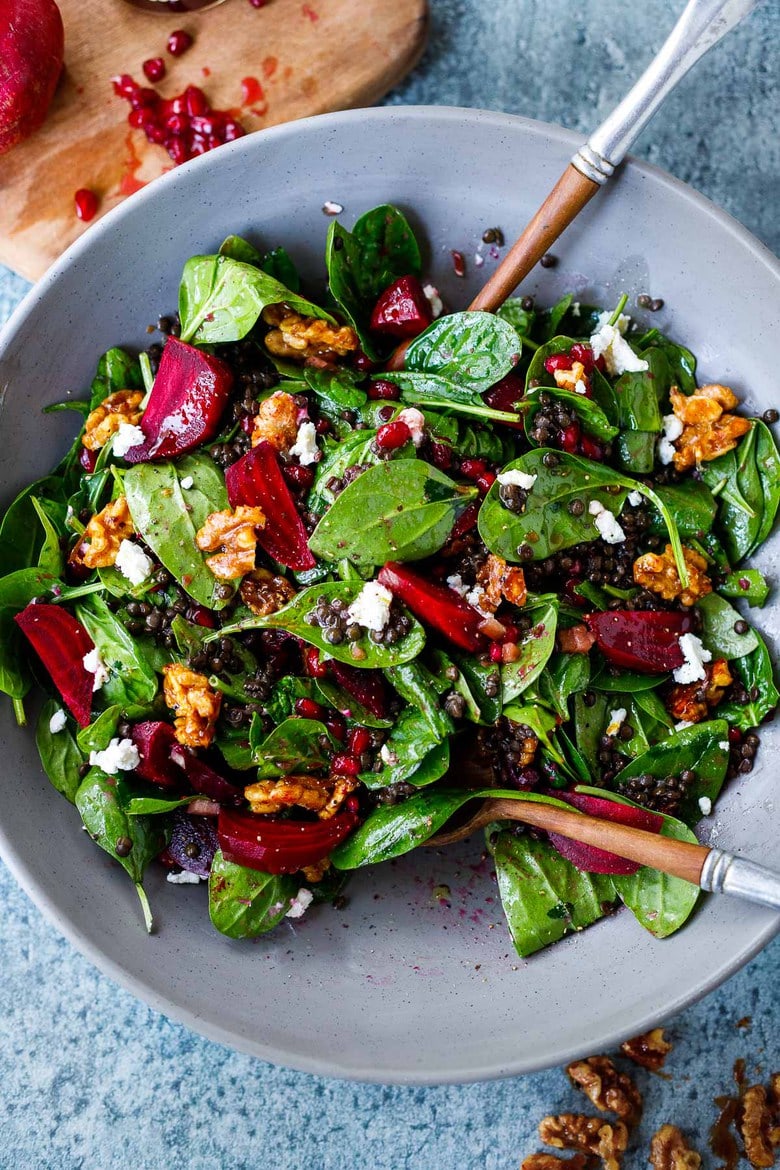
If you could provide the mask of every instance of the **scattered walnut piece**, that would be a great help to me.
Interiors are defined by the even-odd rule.
[[[70,565],[77,569],[82,566],[92,569],[114,565],[121,542],[133,535],[134,527],[125,496],[118,496],[90,519],[80,539],[70,554],[69,561]]]
[[[667,703],[671,715],[678,721],[696,723],[709,718],[710,713],[721,701],[727,687],[734,681],[725,659],[718,659],[705,666],[706,678],[696,683],[675,685],[670,692]]]
[[[206,559],[206,564],[216,577],[228,580],[243,576],[254,569],[257,539],[257,530],[264,527],[266,519],[261,508],[239,505],[235,510],[227,509],[210,514],[202,528],[196,533],[196,544],[201,551],[210,552],[220,551]]]
[[[566,370],[560,369],[556,369],[553,374],[554,380],[558,387],[572,392],[576,392],[577,383],[582,381],[584,385],[587,380],[583,363],[579,361],[574,361],[570,369]]]
[[[82,442],[83,446],[92,452],[102,448],[123,423],[137,426],[142,416],[140,405],[144,396],[143,391],[121,390],[110,395],[87,416]]]
[[[300,409],[292,396],[284,391],[277,391],[261,403],[257,414],[255,415],[251,440],[253,447],[264,441],[269,442],[278,453],[286,453],[296,443],[298,430],[298,420]]]
[[[654,1135],[651,1142],[650,1163],[654,1170],[699,1170],[702,1160],[699,1154],[689,1147],[679,1128],[669,1124],[665,1124]]]
[[[772,1123],[772,1115],[775,1111],[769,1102],[766,1088],[762,1085],[755,1085],[746,1089],[742,1096],[741,1109],[738,1121],[739,1129],[744,1144],[746,1156],[754,1170],[767,1170],[774,1166],[775,1160],[770,1137],[770,1127]]]
[[[310,865],[302,867],[301,871],[309,882],[315,883],[320,881],[331,866],[330,858],[326,857]]]
[[[773,1111],[772,1119],[772,1123],[769,1130],[769,1139],[770,1145],[774,1148],[780,1147],[780,1073],[774,1073],[771,1078],[770,1085],[770,1098]]]
[[[207,677],[180,664],[168,664],[163,669],[165,702],[175,713],[175,733],[177,741],[186,747],[205,748],[212,742],[223,695],[210,687]]]
[[[290,806],[297,806],[316,813],[323,820],[333,817],[345,799],[357,786],[356,777],[340,775],[325,779],[302,775],[289,775],[279,779],[259,781],[245,788],[244,795],[249,802],[252,812],[264,815],[277,813]]]
[[[658,594],[666,600],[670,601],[678,598],[684,606],[691,606],[700,598],[712,592],[712,582],[706,574],[707,561],[699,554],[683,545],[683,555],[689,578],[689,583],[686,589],[682,588],[671,545],[667,544],[662,555],[650,552],[638,557],[633,566],[633,576],[636,584]]]
[[[266,348],[276,356],[301,361],[311,357],[333,359],[355,351],[359,348],[359,340],[352,327],[333,325],[319,318],[302,316],[284,303],[265,307],[262,315],[264,322],[272,327],[265,338]]]
[[[684,424],[682,435],[675,442],[674,466],[677,471],[687,470],[697,463],[711,460],[735,447],[739,438],[751,428],[750,420],[727,412],[735,408],[739,401],[730,389],[717,384],[700,387],[694,394],[688,396],[682,395],[677,387],[671,387],[670,398],[674,413]]]
[[[598,1165],[597,1159],[586,1154],[576,1153],[567,1158],[547,1153],[537,1153],[529,1155],[522,1163],[521,1170],[591,1170]]]
[[[663,1067],[666,1057],[672,1049],[672,1043],[665,1038],[663,1028],[655,1028],[648,1032],[630,1039],[621,1044],[621,1052],[635,1063],[652,1071],[658,1071]]]
[[[494,614],[503,599],[518,607],[522,607],[528,597],[523,568],[509,566],[504,558],[491,553],[477,572],[476,583],[481,592],[479,603],[480,608]]]
[[[556,1148],[571,1150],[600,1157],[603,1162],[604,1170],[620,1170],[622,1154],[626,1151],[628,1140],[628,1129],[624,1122],[608,1122],[598,1117],[568,1113],[544,1118],[539,1125],[539,1134],[542,1141]]]
[[[296,590],[286,578],[267,569],[262,568],[254,570],[245,576],[239,590],[242,601],[257,615],[268,616],[284,606],[295,596]]]
[[[618,1070],[608,1056],[594,1056],[586,1059],[573,1062],[566,1069],[567,1073],[574,1085],[582,1090],[593,1104],[601,1111],[612,1111],[629,1125],[634,1125],[640,1117],[642,1108],[642,1097],[637,1087],[630,1077]]]

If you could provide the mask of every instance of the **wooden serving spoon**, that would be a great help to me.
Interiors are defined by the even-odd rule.
[[[757,863],[713,847],[681,841],[629,826],[608,821],[578,811],[517,799],[486,799],[469,821],[450,832],[441,832],[426,842],[427,846],[444,846],[460,841],[493,821],[514,820],[611,852],[621,857],[688,881],[707,891],[728,894],[780,911],[780,873]]]
[[[495,271],[468,307],[472,310],[496,311],[611,176],[643,129],[666,98],[699,59],[758,5],[761,0],[690,0],[663,46],[632,89],[574,156],[556,184]],[[406,341],[395,350],[387,366],[389,370],[402,370],[406,350],[412,341]]]

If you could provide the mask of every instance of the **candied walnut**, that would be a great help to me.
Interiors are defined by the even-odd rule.
[[[581,653],[588,653],[596,641],[595,635],[583,624],[578,624],[566,629],[559,630],[557,636],[558,645],[561,651],[574,654]]]
[[[689,1147],[679,1128],[669,1124],[665,1124],[656,1133],[651,1140],[650,1163],[654,1170],[699,1170],[702,1160],[699,1154]]]
[[[671,545],[667,544],[662,555],[650,552],[638,557],[633,566],[633,576],[636,584],[658,594],[667,601],[678,599],[685,606],[691,606],[700,598],[712,592],[712,584],[706,573],[707,561],[699,554],[683,545],[683,556],[688,573],[689,583],[686,589],[682,588]]]
[[[222,699],[221,693],[212,689],[206,676],[196,672],[181,664],[169,664],[163,667],[164,685],[164,696],[166,704],[175,714],[175,733],[177,741],[184,746],[195,748],[207,748],[214,738],[215,726],[220,710]]]
[[[675,442],[674,466],[677,471],[687,470],[697,463],[711,460],[735,447],[739,438],[751,428],[750,420],[726,412],[736,407],[738,400],[727,387],[714,384],[700,388],[690,396],[682,395],[676,386],[671,388],[670,397],[674,414],[683,424],[683,432]]]
[[[521,1170],[563,1170],[589,1170],[598,1165],[597,1159],[581,1153],[575,1153],[569,1158],[564,1158],[548,1153],[537,1153],[529,1155],[522,1163]]]
[[[278,453],[286,453],[296,443],[298,431],[298,418],[300,410],[293,397],[284,391],[277,391],[261,403],[254,421],[251,439],[253,447],[264,441],[269,442]]]
[[[330,859],[326,857],[317,862],[307,866],[302,867],[301,871],[306,879],[310,882],[315,883],[320,882],[331,865]]]
[[[123,423],[137,426],[142,416],[140,405],[144,396],[143,391],[121,390],[110,395],[87,416],[82,443],[87,450],[96,451],[103,447]]]
[[[539,1134],[542,1141],[556,1148],[571,1150],[600,1157],[606,1170],[620,1170],[622,1154],[626,1151],[628,1140],[628,1129],[624,1122],[608,1122],[598,1117],[569,1113],[545,1118],[539,1123]]]
[[[70,554],[69,562],[72,567],[77,568],[83,566],[92,569],[114,565],[121,542],[133,535],[134,527],[125,496],[118,496],[90,519],[80,539]]]
[[[704,680],[690,684],[678,684],[673,687],[668,698],[668,709],[677,721],[696,723],[708,718],[710,711],[720,703],[727,687],[731,685],[733,679],[726,660],[718,659],[705,666],[706,676]]]
[[[582,1089],[591,1102],[602,1112],[609,1111],[614,1112],[621,1119],[632,1125],[638,1121],[642,1108],[642,1097],[637,1087],[629,1076],[619,1071],[607,1056],[594,1056],[586,1059],[573,1062],[567,1067],[567,1073],[574,1085]]]
[[[716,420],[726,411],[735,410],[739,400],[729,388],[719,384],[709,384],[699,388],[689,396],[682,394],[676,386],[671,389],[670,398],[675,415],[685,424],[694,424]]]
[[[664,1037],[664,1028],[655,1028],[648,1032],[627,1040],[621,1044],[621,1052],[635,1063],[652,1071],[658,1071],[663,1067],[666,1057],[672,1049],[672,1044]]]
[[[504,558],[491,553],[478,570],[476,581],[477,588],[480,592],[478,604],[481,609],[494,614],[503,599],[520,608],[526,603],[527,591],[523,569],[509,566]]]
[[[284,606],[295,596],[296,590],[286,578],[267,569],[261,568],[254,570],[244,577],[239,590],[242,601],[257,615],[268,616]]]
[[[265,339],[266,348],[276,356],[296,360],[305,360],[312,357],[317,358],[334,359],[355,351],[360,347],[356,332],[351,327],[334,325],[319,318],[302,316],[284,304],[267,306],[263,311],[263,320],[272,327]]]
[[[742,1096],[740,1113],[738,1123],[746,1154],[751,1166],[759,1170],[765,1170],[774,1166],[774,1154],[770,1140],[770,1131],[773,1109],[769,1103],[766,1088],[760,1084],[746,1089]]]
[[[571,368],[567,370],[560,369],[556,369],[553,374],[554,380],[558,387],[572,392],[577,392],[577,384],[580,383],[586,384],[585,366],[579,361],[574,361]]]
[[[261,508],[239,505],[235,510],[227,509],[210,514],[202,528],[196,533],[196,544],[201,551],[217,553],[206,558],[206,564],[216,577],[228,580],[242,576],[254,570],[257,541],[257,530],[265,526],[265,515]]]
[[[333,817],[345,799],[357,786],[356,777],[339,775],[324,779],[303,775],[289,775],[278,779],[259,781],[245,788],[244,795],[249,802],[252,812],[264,815],[275,814],[290,806],[297,806],[317,813],[321,820]]]

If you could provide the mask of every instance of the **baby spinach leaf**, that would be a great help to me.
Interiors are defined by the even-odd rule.
[[[538,325],[543,341],[547,342],[556,336],[560,325],[572,305],[573,299],[573,294],[566,294],[553,306],[542,311],[538,316]]]
[[[179,311],[181,322],[181,340],[204,344],[218,344],[240,340],[248,334],[267,305],[283,303],[302,315],[325,319],[333,324],[333,317],[321,308],[297,294],[254,265],[235,260],[225,255],[193,256],[185,265],[179,292]]]
[[[600,776],[600,763],[599,758],[600,740],[606,725],[609,700],[604,694],[591,694],[593,701],[586,703],[582,692],[575,695],[574,708],[574,721],[576,744],[579,751],[596,776]]]
[[[262,257],[260,266],[264,272],[295,293],[299,293],[301,285],[300,275],[294,262],[283,246],[279,246],[269,251]]]
[[[0,691],[16,701],[23,699],[33,685],[27,659],[29,651],[22,634],[14,619],[13,609],[0,608]]]
[[[705,483],[692,479],[686,479],[681,484],[659,485],[655,488],[656,493],[665,505],[679,531],[681,538],[700,538],[710,530],[714,521],[717,509],[717,504],[709,488]],[[667,529],[662,516],[656,508],[651,507],[649,532],[665,536]]]
[[[327,485],[332,480],[340,480],[348,469],[360,465],[374,465],[380,462],[379,457],[373,449],[373,443],[376,437],[376,430],[365,431],[357,430],[339,442],[326,441],[324,455],[317,467],[314,484],[307,500],[307,507],[318,515],[331,505],[337,497]],[[416,458],[416,452],[408,450],[409,444],[400,449],[401,457]]]
[[[541,406],[538,401],[540,392],[548,395],[577,417],[586,433],[604,442],[611,442],[618,434],[618,427],[611,423],[598,403],[584,395],[562,389],[546,388],[540,391],[532,391],[527,397],[528,408],[524,414],[524,422],[527,438],[531,444],[538,445],[532,434],[535,418]]]
[[[499,667],[495,664],[483,664],[474,656],[449,648],[449,654],[453,662],[458,668],[463,680],[479,710],[480,716],[479,721],[486,724],[494,724],[501,714],[502,704]],[[457,681],[452,687],[461,693]]]
[[[58,576],[62,575],[64,567],[64,558],[60,540],[60,532],[55,524],[54,519],[58,522],[64,535],[65,506],[57,505],[50,501],[44,501],[31,496],[31,502],[43,532],[43,543],[38,556],[38,563],[39,567]]]
[[[87,727],[81,728],[77,731],[76,742],[81,752],[88,757],[92,751],[101,751],[105,749],[114,735],[122,713],[121,706],[114,705],[101,712]]]
[[[341,367],[335,368],[320,368],[305,366],[303,372],[308,388],[313,391],[322,404],[334,411],[351,410],[358,410],[367,403],[367,393],[357,384],[364,379],[364,374]]]
[[[718,520],[720,537],[732,562],[738,561],[757,549],[771,532],[780,502],[780,461],[772,434],[763,422],[754,419],[751,429],[742,439],[736,449],[701,465],[701,476],[719,502]]]
[[[255,724],[250,731],[250,743],[258,765],[257,780],[273,778],[297,772],[307,773],[328,768],[336,744],[326,726],[318,720],[293,717],[286,719],[263,738],[256,742]]]
[[[209,880],[209,913],[212,924],[221,933],[233,939],[254,938],[273,929],[289,910],[297,888],[297,882],[293,876],[267,874],[227,861],[218,849],[212,863]]]
[[[557,621],[557,606],[554,602],[528,611],[528,615],[534,619],[534,625],[522,638],[518,645],[520,654],[516,661],[502,664],[501,669],[502,698],[504,704],[509,703],[519,695],[539,677],[554,650]]]
[[[432,726],[425,714],[417,707],[408,706],[403,709],[382,749],[381,756],[384,766],[381,772],[368,772],[361,774],[361,778],[368,788],[381,788],[407,780],[422,787],[440,778],[449,767],[449,743]]]
[[[91,637],[110,675],[100,690],[100,697],[109,704],[117,704],[123,707],[130,705],[144,705],[152,702],[158,690],[157,677],[144,658],[138,651],[133,638],[123,625],[109,609],[105,601],[96,594],[76,606],[76,615]]]
[[[387,668],[384,673],[388,680],[398,693],[409,705],[418,709],[437,738],[441,739],[453,733],[455,729],[454,723],[439,701],[439,690],[434,676],[419,660]]]
[[[446,543],[456,519],[478,494],[476,488],[463,488],[432,466],[421,461],[408,459],[381,463],[368,469],[343,490],[320,521],[308,543],[315,556],[332,560],[347,557],[359,566],[383,565],[388,560],[412,561],[432,556]]]
[[[668,391],[670,384],[670,373],[668,363],[663,352],[656,348],[650,348],[643,356],[649,367],[646,371],[626,372],[620,376],[613,387],[619,413],[619,425],[621,430],[660,433],[663,427],[659,403]]]
[[[719,593],[727,597],[742,598],[750,605],[756,607],[763,607],[772,589],[766,579],[760,571],[755,569],[745,569],[728,573],[718,586]]]
[[[218,254],[243,263],[260,267],[262,263],[262,255],[249,241],[238,235],[231,234],[223,241],[218,250]]]
[[[467,311],[442,317],[414,339],[407,350],[404,363],[406,371],[434,375],[475,394],[482,394],[512,370],[518,359],[518,338],[512,326],[500,318],[488,313]]]
[[[124,485],[129,508],[135,527],[162,563],[191,597],[206,607],[217,610],[222,609],[229,599],[219,596],[224,583],[213,576],[195,542],[196,532],[202,527],[211,513],[228,508],[227,493],[223,476],[211,459],[203,453],[185,456],[173,462],[139,463],[130,468],[125,476]],[[180,482],[188,477],[193,479],[193,487],[183,490]]]
[[[36,728],[36,742],[42,766],[53,787],[69,801],[74,803],[76,793],[82,781],[81,772],[84,758],[71,731],[70,722],[58,732],[51,732],[50,721],[55,714],[63,708],[56,700],[48,700],[42,705]]]
[[[426,408],[448,409],[481,419],[517,423],[518,413],[496,411],[485,405],[479,393],[462,384],[436,373],[419,372],[406,370],[383,373],[381,380],[393,382],[400,387],[403,402]]]
[[[780,696],[776,684],[773,666],[766,644],[761,636],[756,633],[757,646],[748,656],[734,660],[731,664],[732,672],[735,670],[749,697],[748,703],[740,704],[732,700],[718,706],[718,715],[743,732],[759,725],[762,721],[780,702]]]
[[[634,914],[641,925],[657,938],[661,939],[670,936],[682,926],[691,914],[699,898],[700,890],[698,886],[648,867],[642,867],[634,875],[616,875],[612,877],[613,886],[623,902]],[[671,817],[664,817],[661,836],[696,844],[697,840],[692,831],[679,821]]]
[[[530,335],[536,319],[536,314],[534,310],[525,310],[522,306],[522,298],[508,298],[496,311],[496,315],[510,324],[514,328],[521,343],[533,349],[537,348],[536,343],[531,340]]]
[[[758,636],[752,628],[741,634],[736,631],[735,624],[741,620],[741,616],[726,600],[715,593],[710,593],[699,600],[696,605],[697,611],[702,615],[703,625],[702,642],[712,653],[714,658],[734,659],[744,657],[751,653],[758,645]]]
[[[576,654],[553,652],[536,681],[537,688],[542,699],[550,705],[563,720],[569,719],[569,700],[571,696],[582,692],[587,688],[590,677],[590,660],[588,654]]]
[[[166,814],[192,802],[195,794],[190,793],[184,797],[172,798],[153,796],[137,796],[131,797],[126,801],[125,810],[129,817]]]
[[[99,360],[96,375],[91,384],[90,399],[90,411],[95,409],[111,394],[124,389],[139,390],[143,388],[143,383],[140,366],[138,359],[119,347],[113,347],[102,355]]]
[[[627,780],[645,774],[655,777],[678,776],[683,770],[692,770],[696,775],[696,781],[688,790],[681,808],[680,818],[695,825],[702,816],[698,803],[701,796],[715,802],[725,779],[729,758],[728,725],[723,717],[674,732],[634,759],[617,774],[609,786],[618,792]],[[723,711],[722,707],[718,709],[719,716]]]
[[[581,872],[563,857],[545,840],[538,840],[526,834],[518,835],[493,824],[486,829],[486,839],[493,858],[501,901],[515,948],[520,956],[526,957],[572,932],[581,930],[609,912],[617,897],[610,876]]]
[[[609,693],[618,692],[625,692],[632,693],[654,689],[669,676],[649,675],[608,667],[602,658],[592,673],[590,683],[590,689]]]
[[[33,501],[52,500],[64,506],[65,502],[62,480],[56,476],[47,476],[31,484],[20,492],[10,505],[0,524],[0,563],[4,574],[31,567],[36,563],[42,543],[42,532],[37,510]]]
[[[248,771],[255,766],[254,752],[250,745],[248,731],[242,728],[235,729],[225,728],[220,728],[213,744],[221,753],[229,768],[239,771]],[[259,716],[255,714],[252,721],[259,720]]]
[[[686,395],[692,394],[696,388],[696,358],[688,349],[670,340],[656,330],[652,330],[648,336],[648,344],[642,344],[645,339],[641,339],[635,344],[645,360],[651,360],[649,356],[654,350],[660,351],[665,358],[668,366],[670,384],[676,385]]]
[[[356,642],[343,642],[337,645],[329,643],[324,637],[324,629],[305,620],[312,614],[321,596],[330,601],[340,599],[348,605],[354,601],[362,587],[362,582],[327,581],[303,590],[286,606],[272,614],[264,617],[254,615],[209,635],[208,641],[228,634],[256,628],[282,629],[319,648],[326,656],[360,668],[382,668],[409,661],[417,657],[425,643],[425,633],[422,626],[407,613],[411,624],[409,632],[391,646],[373,642],[366,633]],[[353,648],[363,652],[363,657],[356,656]]]

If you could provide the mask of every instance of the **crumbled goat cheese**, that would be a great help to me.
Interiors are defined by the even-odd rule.
[[[657,452],[659,460],[663,465],[668,465],[672,463],[675,453],[675,448],[672,442],[665,437],[663,435],[659,440],[657,446]]]
[[[709,816],[712,811],[712,803],[711,799],[705,796],[700,797],[698,802],[700,810],[704,816]]]
[[[58,708],[51,717],[49,723],[49,729],[51,733],[56,734],[65,728],[67,721],[67,717],[63,708]]]
[[[93,692],[98,691],[109,678],[109,672],[97,648],[94,648],[84,656],[82,660],[83,665],[86,670],[94,675],[93,688]]]
[[[137,586],[143,583],[151,573],[154,567],[154,563],[137,543],[124,539],[120,544],[116,557],[115,566],[132,585]]]
[[[728,741],[719,741],[718,746],[721,750],[729,750],[730,746]]]
[[[335,201],[330,200],[326,200],[322,207],[322,210],[325,215],[332,216],[341,214],[344,210],[344,206]]]
[[[319,457],[319,450],[317,446],[315,425],[310,421],[304,421],[299,426],[295,443],[289,452],[290,456],[298,458],[301,465],[309,465],[317,461]]]
[[[679,646],[684,658],[683,664],[673,672],[674,681],[683,684],[704,680],[706,676],[705,663],[711,661],[712,655],[703,645],[700,639],[691,633],[685,633],[679,637]]]
[[[664,431],[658,442],[657,451],[659,459],[666,466],[672,462],[675,454],[674,442],[683,433],[683,423],[676,415],[670,414],[663,417]]]
[[[484,265],[484,256],[480,252],[476,252],[474,258],[474,263],[476,267],[480,267]]]
[[[617,321],[615,326],[621,335],[625,335],[631,322],[630,316],[621,313]],[[612,316],[612,311],[606,310],[600,313],[597,319],[597,329],[601,329],[605,325],[609,324]]]
[[[613,736],[617,735],[622,725],[626,718],[627,712],[626,708],[619,708],[610,711],[610,720],[605,730],[605,735],[609,736]]]
[[[513,469],[498,474],[497,478],[499,483],[503,486],[516,486],[528,491],[532,489],[537,479],[537,475],[526,473],[518,469]]]
[[[167,875],[167,882],[174,884],[197,884],[206,879],[195,873],[184,870],[177,873],[170,871]]]
[[[465,600],[485,618],[491,618],[494,616],[489,610],[482,608],[481,602],[483,601],[484,595],[483,591],[480,587],[476,586],[465,594]]]
[[[415,447],[420,447],[425,440],[425,418],[422,412],[415,408],[405,408],[399,414],[396,421],[402,421],[407,425],[411,433],[413,442]]]
[[[301,918],[313,901],[313,894],[311,890],[305,887],[301,887],[298,891],[292,901],[286,916],[294,919]]]
[[[141,445],[146,441],[146,437],[143,431],[139,426],[126,423],[121,423],[115,434],[112,447],[112,453],[118,457],[123,457],[130,449]]]
[[[587,388],[583,380],[579,379],[575,385],[575,393],[582,395],[587,395]]]
[[[594,524],[602,538],[607,544],[617,544],[625,541],[625,534],[614,513],[607,509],[596,499],[589,502],[589,512],[594,518]]]
[[[360,592],[347,610],[346,617],[348,622],[356,623],[372,631],[382,631],[388,623],[393,596],[392,592],[377,581],[372,580],[365,583]]]
[[[681,731],[685,729],[695,725],[693,721],[681,720],[675,724],[674,729],[676,731]]]
[[[581,307],[580,302],[574,301],[571,306],[571,313],[574,318],[579,318],[581,314]]]
[[[627,499],[629,504],[633,507],[641,505],[643,498],[642,494],[638,491],[634,490],[634,491],[629,492]]]
[[[431,284],[427,284],[423,287],[423,291],[428,301],[431,308],[432,315],[435,319],[442,315],[443,309],[443,302],[437,288]]]
[[[191,489],[194,485],[194,480],[192,476],[188,475],[181,479],[180,484],[182,488],[186,490]]]
[[[469,591],[468,586],[465,585],[460,574],[453,574],[446,579],[446,583],[450,588],[461,596],[465,598]]]
[[[605,323],[589,338],[594,358],[604,357],[608,372],[615,377],[627,372],[640,372],[648,369],[648,363],[636,355],[617,327]]]
[[[135,769],[140,762],[140,754],[132,740],[128,738],[121,739],[113,738],[109,743],[108,747],[102,751],[91,751],[89,758],[89,764],[100,768],[109,775],[119,771],[125,771]]]

